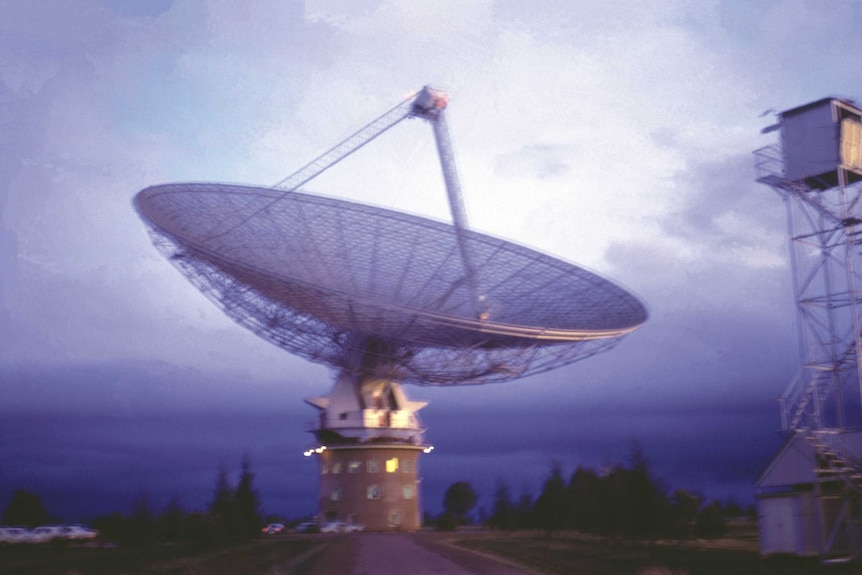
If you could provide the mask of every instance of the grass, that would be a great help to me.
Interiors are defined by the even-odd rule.
[[[19,545],[0,548],[0,572],[21,575],[66,575],[70,573],[93,575],[133,574],[138,575],[233,575],[237,573],[266,573],[274,567],[296,563],[320,543],[314,540],[272,538],[260,540],[223,549],[207,551],[180,546],[162,546],[144,550],[64,545]]]
[[[455,545],[467,549],[504,558],[543,574],[622,575],[839,575],[862,574],[862,562],[839,565],[821,565],[817,558],[780,557],[763,558],[759,555],[756,524],[735,525],[727,538],[712,540],[687,540],[643,541],[600,537],[571,532],[562,533],[549,537],[539,532],[503,532],[466,530],[446,533],[420,532],[416,537]],[[341,574],[355,552],[356,538],[319,535],[288,535],[269,537],[223,549],[205,551],[177,546],[165,546],[144,550],[63,545],[27,545],[0,547],[0,572],[21,575],[66,575],[73,573],[84,575],[217,575],[281,573]]]
[[[728,537],[714,540],[646,541],[599,537],[570,532],[557,534],[552,537],[536,532],[504,533],[451,533],[447,541],[462,547],[508,559],[542,573],[553,575],[567,575],[573,573],[592,575],[727,575],[808,575],[817,574],[842,575],[862,572],[862,565],[856,563],[840,565],[821,565],[817,558],[784,557],[763,558],[759,554],[757,540],[756,525],[736,526]]]

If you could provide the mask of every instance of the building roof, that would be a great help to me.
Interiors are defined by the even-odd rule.
[[[834,101],[844,106],[859,112],[862,113],[859,107],[853,100],[837,97],[827,97],[811,102],[784,111],[779,114],[783,117],[791,116],[805,111],[811,109],[819,107],[825,104],[825,103]]]
[[[798,433],[790,436],[755,483],[759,491],[767,491],[781,487],[813,483],[816,478],[815,470],[816,466],[814,446],[807,437]],[[818,434],[818,440],[830,446],[835,450],[847,454],[849,459],[861,459],[862,449],[862,431],[850,431],[843,433],[822,433]]]

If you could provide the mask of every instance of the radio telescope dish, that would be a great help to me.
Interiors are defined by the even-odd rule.
[[[478,318],[466,282],[454,226],[406,214],[308,194],[237,185],[180,183],[155,186],[141,191],[134,203],[151,228],[156,245],[200,289],[237,322],[292,353],[336,367],[350,369],[373,356],[378,364],[395,370],[394,377],[417,384],[451,384],[502,381],[557,367],[603,350],[643,323],[647,316],[640,302],[612,283],[588,271],[515,244],[471,231],[467,235],[483,312]],[[249,218],[246,225],[232,225]]]
[[[145,188],[133,200],[158,249],[197,287],[235,321],[293,354],[334,367],[338,372],[331,395],[305,399],[319,411],[319,425],[313,430],[320,445],[305,453],[321,455],[320,512],[326,519],[359,520],[372,530],[417,529],[422,519],[413,490],[418,488],[417,454],[427,450],[417,413],[426,403],[407,400],[400,383],[447,386],[505,381],[559,367],[606,350],[646,321],[646,309],[634,296],[590,271],[515,244],[468,229],[444,113],[449,96],[427,86],[273,187],[204,183],[172,183]],[[450,224],[380,208],[299,192],[300,187],[402,121],[416,117],[432,123],[453,219]],[[385,482],[378,482],[381,461],[385,461]],[[340,474],[347,467],[350,479]],[[368,478],[358,472],[367,467]]]

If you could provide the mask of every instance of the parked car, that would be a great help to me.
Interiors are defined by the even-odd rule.
[[[313,521],[306,521],[300,523],[295,527],[295,531],[299,533],[313,533],[318,531],[318,526],[317,522]]]
[[[343,533],[360,532],[364,530],[364,526],[355,524],[351,524],[343,521],[334,521],[323,525],[320,529],[320,533]]]
[[[94,539],[98,537],[98,531],[80,524],[74,524],[70,525],[64,525],[59,528],[63,538],[70,540],[82,541]]]
[[[29,531],[25,528],[2,526],[0,526],[0,544],[15,544],[28,542]]]
[[[56,525],[49,525],[47,526],[40,526],[33,529],[27,534],[26,542],[31,543],[44,543],[52,541],[56,539],[65,539],[62,530],[62,526]]]
[[[284,524],[280,523],[270,523],[262,528],[262,533],[271,535],[284,532],[285,528]]]
[[[346,523],[339,521],[335,521],[326,523],[320,527],[320,533],[337,533],[341,532],[343,527]]]

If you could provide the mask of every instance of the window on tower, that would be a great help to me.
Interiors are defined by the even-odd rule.
[[[397,472],[399,468],[399,460],[396,456],[387,460],[386,461],[386,473],[392,473]]]
[[[350,461],[348,465],[348,473],[358,473],[361,468],[361,462],[359,461],[353,460],[355,461]]]
[[[380,471],[379,461],[375,459],[371,459],[367,461],[367,473],[376,473]]]
[[[381,488],[377,485],[372,485],[367,488],[367,498],[374,500],[381,498]]]

